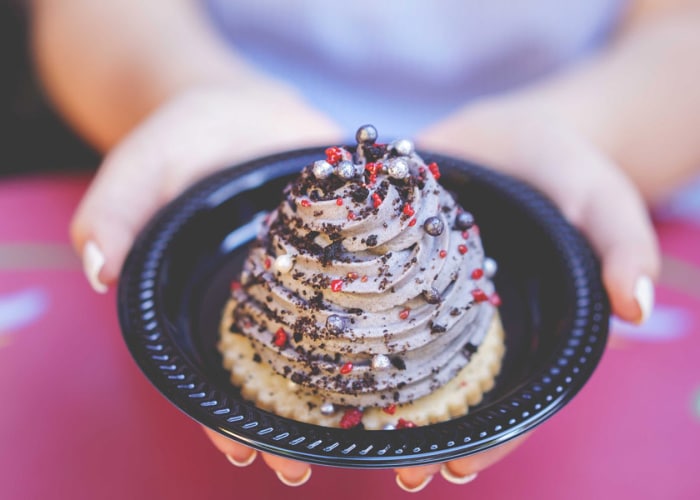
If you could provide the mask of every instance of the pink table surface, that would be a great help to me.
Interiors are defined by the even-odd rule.
[[[235,469],[206,441],[197,425],[169,404],[146,380],[130,357],[120,335],[113,292],[101,297],[91,292],[70,249],[66,232],[70,216],[87,183],[85,177],[55,176],[0,181],[0,499],[276,498],[283,497],[330,500],[410,497],[397,489],[391,471],[357,471],[315,466],[311,481],[301,489],[287,489],[258,461],[247,469]],[[454,486],[438,477],[414,498],[661,499],[700,499],[700,334],[700,190],[669,211],[657,225],[666,262],[658,292],[658,307],[645,327],[635,328],[615,323],[609,347],[595,375],[574,401],[539,428],[522,447],[467,486]]]

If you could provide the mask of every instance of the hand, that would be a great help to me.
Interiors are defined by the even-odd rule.
[[[653,306],[653,282],[659,274],[660,260],[656,237],[644,202],[638,190],[624,172],[594,144],[573,127],[546,111],[534,100],[496,99],[462,111],[420,135],[420,147],[473,160],[524,180],[547,195],[570,221],[587,237],[602,262],[603,280],[611,301],[614,314],[626,321],[640,323],[648,317]]]
[[[553,116],[547,114],[533,102],[496,100],[467,108],[419,135],[419,147],[465,158],[502,171],[528,182],[550,197],[563,213],[589,240],[602,261],[604,283],[611,300],[613,312],[622,319],[637,323],[645,321],[653,306],[653,281],[658,276],[660,262],[656,238],[642,198],[635,187],[622,171],[593,144],[574,129]],[[524,440],[519,438],[491,450],[444,464],[397,469],[397,482],[409,491],[417,491],[423,488],[438,470],[451,482],[468,482],[480,471],[504,457]]]
[[[262,155],[299,147],[337,142],[341,134],[337,126],[306,106],[287,89],[262,84],[256,88],[240,87],[204,86],[188,90],[168,101],[124,138],[107,156],[74,215],[71,227],[71,236],[75,249],[82,255],[87,277],[96,292],[105,292],[108,286],[116,281],[126,256],[137,234],[158,209],[175,197],[196,180],[218,169]]]
[[[108,286],[116,281],[125,258],[138,232],[160,207],[176,196],[194,181],[219,168],[275,151],[312,145],[338,143],[340,130],[331,122],[305,106],[292,94],[284,89],[261,86],[254,88],[203,87],[187,91],[166,103],[129,134],[107,157],[80,204],[72,222],[71,233],[74,246],[83,259],[87,276],[96,291],[105,292]],[[310,465],[274,456],[263,455],[264,460],[275,470],[283,481],[292,484],[309,478]],[[244,463],[254,457],[255,451],[211,431],[207,431],[215,445],[233,461]]]

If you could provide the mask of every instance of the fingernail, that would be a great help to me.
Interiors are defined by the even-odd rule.
[[[654,286],[652,280],[647,276],[642,276],[637,279],[634,291],[634,295],[641,311],[641,316],[637,322],[637,324],[642,324],[650,317],[654,304]]]
[[[83,269],[88,281],[95,292],[102,294],[106,293],[108,291],[108,287],[99,280],[99,274],[105,263],[105,259],[103,254],[97,245],[92,241],[88,241],[83,248]]]
[[[399,487],[403,490],[407,492],[412,493],[418,492],[422,490],[430,483],[433,478],[433,475],[426,476],[422,482],[416,486],[411,488],[405,485],[402,480],[400,475],[398,473],[396,476],[396,482]]]
[[[465,476],[458,476],[452,473],[448,467],[445,464],[441,466],[440,472],[443,478],[449,482],[453,484],[459,485],[463,485],[468,483],[472,481],[477,477],[478,473],[476,472],[469,474]]]
[[[237,467],[246,467],[252,464],[255,460],[257,456],[257,451],[253,450],[249,457],[241,461],[237,460],[232,456],[228,454],[225,455],[228,461],[232,464]]]
[[[302,477],[296,480],[291,480],[287,478],[278,471],[275,471],[278,478],[282,483],[288,486],[293,487],[297,487],[302,485],[306,483],[310,478],[313,470],[309,467],[306,471]]]

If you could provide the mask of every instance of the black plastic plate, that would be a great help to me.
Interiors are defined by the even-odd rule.
[[[124,338],[136,362],[161,393],[193,419],[229,437],[263,451],[313,463],[349,467],[394,467],[443,461],[482,451],[525,433],[558,411],[579,391],[596,367],[606,345],[610,308],[600,278],[599,265],[586,241],[542,195],[520,182],[472,164],[434,154],[422,153],[424,160],[439,162],[442,174],[441,181],[477,219],[486,253],[499,263],[496,286],[503,302],[501,313],[505,328],[507,352],[494,389],[466,416],[430,426],[387,431],[348,430],[327,428],[293,421],[259,409],[241,398],[239,391],[231,385],[216,348],[221,311],[229,295],[230,281],[235,278],[257,229],[256,217],[278,205],[284,185],[306,165],[324,156],[322,147],[267,157],[219,172],[198,183],[163,209],[139,236],[124,266],[119,286],[118,307]]]

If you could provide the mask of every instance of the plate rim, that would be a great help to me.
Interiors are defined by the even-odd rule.
[[[598,262],[589,245],[545,196],[523,182],[467,161],[429,152],[418,151],[423,158],[444,165],[455,165],[476,179],[489,185],[539,217],[532,217],[537,222],[545,217],[557,223],[556,231],[564,232],[554,239],[554,228],[541,226],[554,242],[567,241],[556,253],[577,251],[567,257],[580,260],[574,293],[585,300],[575,306],[570,323],[562,326],[563,334],[551,358],[509,394],[507,400],[519,404],[507,409],[497,401],[452,420],[411,429],[383,430],[337,429],[299,422],[259,409],[241,398],[231,402],[232,394],[219,394],[220,388],[207,382],[197,368],[188,364],[182,356],[166,354],[176,347],[162,331],[165,327],[156,306],[156,288],[159,264],[169,242],[194,214],[227,196],[226,186],[239,177],[249,176],[250,187],[260,186],[260,182],[281,176],[279,167],[293,163],[297,169],[323,154],[325,147],[310,147],[267,156],[239,164],[214,173],[196,183],[160,210],[138,236],[124,264],[118,285],[117,306],[122,335],[134,360],[151,384],[177,408],[194,420],[225,436],[262,451],[321,465],[367,468],[385,468],[441,462],[483,451],[512,439],[543,423],[573,398],[587,382],[601,359],[608,335],[610,307],[600,276]],[[340,445],[357,436],[370,434],[385,447],[380,449],[358,450],[356,444]],[[585,354],[585,361],[575,365],[578,370],[575,377],[564,376],[558,366],[563,358],[567,364],[580,350]],[[426,433],[459,435],[463,441],[447,440],[444,446],[428,445],[423,449]],[[560,352],[564,340],[573,336],[579,340],[579,348],[569,347],[570,355]],[[332,442],[324,446],[323,438],[308,444],[304,430],[310,430]],[[544,397],[546,403],[528,404],[546,385],[552,389]],[[277,433],[269,422],[281,421],[288,430]],[[404,442],[402,447],[393,447],[390,442]],[[519,419],[511,415],[519,411]]]

